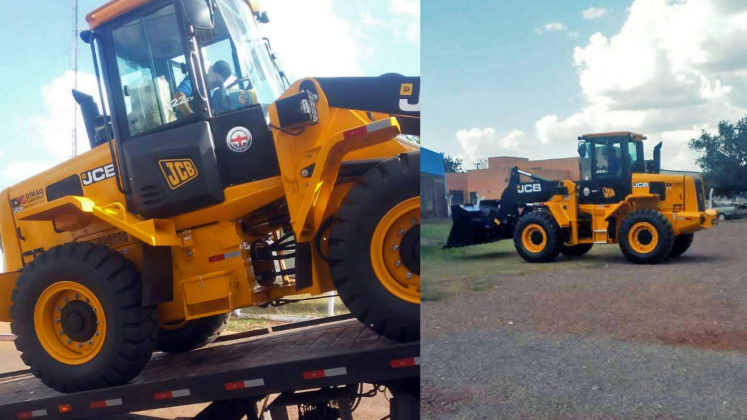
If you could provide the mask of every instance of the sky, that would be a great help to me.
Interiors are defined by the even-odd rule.
[[[489,156],[518,156],[537,159],[575,156],[577,137],[586,133],[627,130],[645,133],[647,159],[656,143],[663,141],[662,168],[680,170],[696,170],[696,154],[687,147],[688,141],[705,130],[713,132],[720,120],[735,120],[747,115],[747,2],[742,0],[532,0],[472,1],[462,6],[447,0],[429,0],[422,5],[422,146],[464,159],[463,169],[474,169],[473,163]]]
[[[74,0],[43,0],[28,2],[0,0],[0,7],[6,17],[0,29],[0,56],[4,57],[0,69],[0,143],[0,190],[72,157],[74,117],[78,117],[78,154],[88,149],[88,141],[70,92],[73,86],[73,43],[78,42],[79,89],[95,96],[97,92],[89,46],[74,38]],[[313,76],[374,76],[394,72],[412,76],[420,74],[420,8],[418,0],[262,0],[272,22],[264,27],[282,66],[291,79]],[[105,0],[79,0],[79,29],[86,29],[85,14],[103,4]]]

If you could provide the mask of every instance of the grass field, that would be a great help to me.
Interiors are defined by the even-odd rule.
[[[426,219],[421,225],[421,256],[424,284],[422,296],[423,300],[439,300],[447,296],[456,294],[463,291],[478,291],[491,287],[499,275],[522,275],[539,272],[581,267],[596,268],[605,268],[607,264],[606,258],[574,258],[560,257],[551,264],[528,264],[517,254],[512,240],[504,240],[488,244],[450,249],[442,249],[451,228],[451,221],[447,219]],[[620,253],[618,246],[598,246],[590,252],[593,256],[613,256]]]

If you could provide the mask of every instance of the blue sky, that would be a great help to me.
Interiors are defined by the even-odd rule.
[[[523,156],[534,159],[573,156],[578,134],[627,129],[648,134],[647,150],[663,139],[663,163],[671,169],[695,169],[694,155],[685,144],[703,129],[712,130],[720,119],[740,118],[745,112],[747,55],[741,51],[745,35],[745,2],[724,0],[598,0],[470,1],[468,6],[444,0],[430,0],[422,4],[423,146],[465,159],[465,169],[471,169],[473,161],[490,156],[503,155]]]
[[[0,113],[3,117],[0,127],[0,188],[4,188],[41,170],[69,158],[72,152],[73,101],[70,93],[73,56],[73,0],[41,0],[45,7],[40,7],[40,2],[2,2],[3,14],[14,18],[5,20],[0,28],[0,50],[4,61],[0,68]],[[271,21],[268,31],[274,47],[286,71],[293,77],[359,75],[374,76],[389,72],[417,75],[420,71],[419,52],[419,4],[417,0],[379,0],[374,2],[359,0],[275,0],[261,2],[268,10]],[[83,90],[95,93],[90,51],[86,45],[79,43],[80,83]],[[79,0],[79,28],[86,28],[85,14],[103,4],[105,0]],[[87,140],[79,135],[80,151],[87,149]]]

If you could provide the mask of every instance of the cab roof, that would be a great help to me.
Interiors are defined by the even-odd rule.
[[[610,132],[598,133],[584,134],[577,139],[581,140],[598,138],[619,137],[631,137],[635,141],[641,141],[647,139],[643,134],[626,131],[620,131],[616,132]]]
[[[86,17],[90,29],[92,30],[104,23],[108,22],[143,5],[153,1],[151,0],[110,0],[110,1],[90,12]],[[256,12],[261,10],[261,5],[258,0],[246,0],[252,10]]]
[[[153,0],[112,0],[89,13],[86,17],[88,23],[91,30],[95,29],[102,24],[110,21],[147,3]]]

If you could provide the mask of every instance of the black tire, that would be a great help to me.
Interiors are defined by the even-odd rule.
[[[179,353],[188,351],[202,347],[215,341],[226,326],[230,314],[220,314],[187,321],[182,325],[177,328],[160,328],[157,339],[156,350],[171,353]]]
[[[563,243],[560,237],[560,230],[558,224],[548,212],[540,210],[534,210],[521,216],[514,230],[514,244],[517,251],[526,261],[543,263],[553,261],[559,253]],[[535,229],[533,234],[529,234],[527,240],[531,242],[538,247],[535,251],[529,248],[530,244],[524,244],[524,235],[526,229]]]
[[[420,325],[419,289],[417,302],[408,301],[395,295],[386,288],[378,278],[374,270],[371,255],[372,240],[377,226],[383,217],[398,204],[419,195],[419,151],[402,154],[380,163],[365,174],[350,191],[335,216],[335,220],[329,231],[329,247],[328,256],[333,280],[340,298],[356,318],[380,334],[398,341],[412,341],[419,339]],[[402,246],[399,251],[407,269],[419,277],[419,211],[417,223],[410,226],[403,238],[408,237],[409,246]]]
[[[560,253],[566,256],[573,257],[583,256],[591,250],[593,244],[588,243],[586,244],[580,244],[573,246],[563,244],[560,248]]]
[[[694,239],[694,233],[689,233],[687,234],[681,234],[676,236],[674,242],[672,249],[670,252],[670,257],[677,257],[681,255],[688,250],[692,243]]]
[[[620,248],[627,259],[635,263],[642,264],[654,264],[662,262],[669,257],[675,241],[675,237],[672,226],[668,220],[658,211],[651,209],[640,209],[629,214],[624,220],[620,229],[619,240]],[[641,249],[636,249],[630,242],[630,231],[637,223],[646,223],[655,229],[656,237],[656,241],[655,246],[645,252],[641,252]],[[644,243],[649,238],[649,242],[643,245],[647,246],[655,239],[646,237],[641,239]]]
[[[23,360],[43,383],[61,392],[72,392],[123,384],[139,374],[149,360],[156,342],[157,328],[157,314],[155,306],[142,306],[140,276],[134,265],[119,254],[103,246],[86,243],[71,243],[65,245],[53,247],[25,267],[12,294],[11,319],[11,330],[16,335],[15,344]],[[42,345],[35,331],[34,312],[42,293],[49,287],[62,281],[70,282],[77,287],[83,286],[99,301],[105,315],[106,327],[103,331],[103,341],[98,351],[92,351],[92,359],[81,364],[65,363],[50,355]],[[76,297],[64,305],[63,310],[74,304],[80,311],[75,316],[74,327],[60,323],[60,327],[74,335],[80,331],[81,325],[94,328],[98,337],[100,312],[84,309],[94,307]],[[78,347],[90,341],[81,341],[77,335]],[[53,340],[45,340],[48,346],[52,346]],[[61,312],[60,318],[65,317],[65,312]],[[92,313],[98,316],[84,317]],[[48,319],[57,315],[53,313]]]

